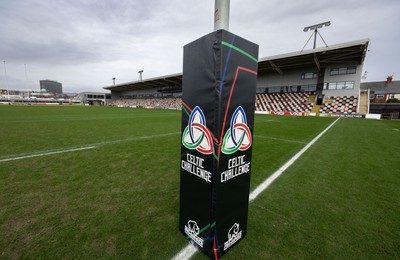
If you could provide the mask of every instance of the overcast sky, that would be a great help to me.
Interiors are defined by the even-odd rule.
[[[0,0],[0,58],[2,62],[0,69],[0,88],[22,90],[39,90],[39,80],[44,79],[56,80],[62,83],[64,92],[76,92],[91,91],[108,92],[101,87],[112,85],[112,78],[116,77],[116,84],[139,80],[138,70],[144,70],[143,79],[182,72],[183,45],[213,31],[214,0],[150,0],[146,1],[128,0]],[[400,0],[394,0],[334,0],[255,0],[249,1],[231,0],[230,15],[230,31],[260,45],[260,58],[301,50],[313,32],[303,32],[303,27],[331,20],[331,26],[320,29],[320,33],[328,45],[369,38],[370,43],[363,70],[368,72],[366,81],[381,81],[394,73],[394,80],[400,80]],[[317,47],[323,47],[324,43],[318,38]],[[311,40],[305,49],[313,48]]]

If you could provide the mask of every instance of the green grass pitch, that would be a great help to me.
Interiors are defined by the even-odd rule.
[[[178,230],[180,155],[180,111],[68,106],[41,107],[25,106],[0,106],[0,259],[25,258],[29,259],[46,258],[86,259],[101,258],[136,259],[170,259],[188,243]],[[268,188],[249,205],[248,235],[226,255],[223,259],[394,259],[400,256],[400,121],[341,119]],[[256,114],[254,134],[251,191],[255,188],[336,119],[330,118],[269,116]],[[206,259],[202,254],[198,253],[192,259]]]

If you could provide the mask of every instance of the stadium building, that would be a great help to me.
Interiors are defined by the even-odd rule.
[[[386,81],[370,82],[365,82],[360,84],[361,92],[368,93],[369,99],[369,103],[370,113],[376,114],[380,114],[381,118],[390,119],[400,119],[400,81],[393,81],[393,76],[388,76]]]
[[[257,113],[296,115],[319,115],[323,116],[336,115],[356,115],[369,113],[368,92],[360,90],[360,85],[364,61],[368,47],[369,39],[364,39],[330,46],[262,58],[258,62],[257,96],[255,105]],[[182,74],[180,73],[104,87],[104,89],[111,90],[111,104],[117,106],[159,108],[169,108],[174,109],[179,108],[182,91]]]
[[[50,80],[41,80],[39,81],[40,85],[40,91],[43,92],[51,93],[62,94],[63,92],[62,87],[62,83],[56,81]]]
[[[111,95],[109,93],[105,94],[106,93],[92,92],[83,92],[78,94],[78,98],[79,102],[85,105],[101,105],[99,106],[107,105],[111,99]]]

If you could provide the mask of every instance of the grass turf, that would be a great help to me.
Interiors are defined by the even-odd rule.
[[[169,259],[188,243],[178,231],[180,132],[180,111],[88,107],[52,107],[0,106],[0,127],[2,138],[0,149],[0,159],[94,145],[94,149],[43,156],[0,163],[0,258],[108,258]],[[400,212],[400,173],[398,165],[400,148],[400,122],[351,119],[341,119],[270,187],[250,204],[248,235],[223,258],[229,259],[332,258],[400,258],[400,223],[398,219]],[[296,153],[332,122],[332,118],[288,117],[257,115],[255,124],[251,186],[251,191]],[[204,259],[203,254],[197,253],[193,259]]]

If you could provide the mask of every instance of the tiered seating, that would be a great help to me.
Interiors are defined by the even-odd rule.
[[[267,100],[265,98],[264,94],[257,94],[256,97],[256,111],[267,111]]]
[[[358,101],[357,97],[351,96],[337,96],[335,97],[333,96],[328,99],[326,98],[321,106],[319,111],[320,113],[335,114],[356,114],[357,112],[357,101]]]
[[[178,109],[182,106],[182,102],[181,98],[144,98],[142,99],[121,99],[113,101],[112,105],[114,106],[123,107],[140,107],[147,108],[168,109]]]
[[[268,94],[257,94],[256,99],[256,111],[281,112],[294,112],[299,113],[310,112],[312,108],[312,104],[308,103],[310,93],[272,93]]]

